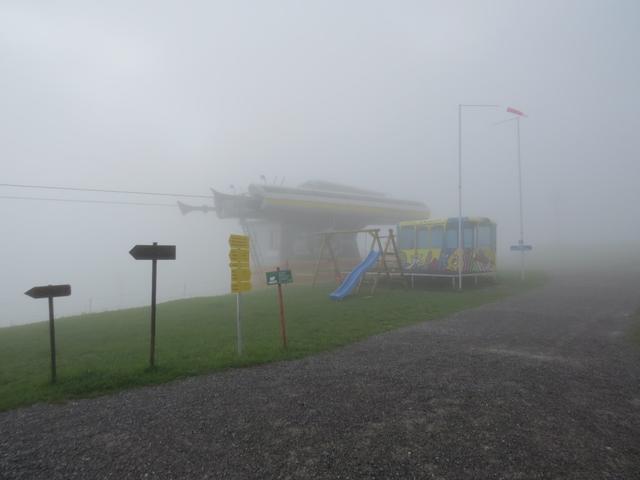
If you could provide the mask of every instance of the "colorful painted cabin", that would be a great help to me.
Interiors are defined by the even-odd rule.
[[[402,263],[407,273],[442,275],[453,275],[458,273],[457,257],[455,253],[458,248],[458,217],[444,219],[404,221],[398,224],[399,252]],[[488,218],[482,217],[463,217],[463,274],[493,273],[496,269],[496,224]]]

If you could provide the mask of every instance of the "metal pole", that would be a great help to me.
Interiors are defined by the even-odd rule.
[[[286,322],[285,318],[283,298],[282,291],[282,287],[280,282],[280,278],[278,275],[278,285],[277,283],[279,301],[280,317],[280,326],[282,339],[285,350],[287,347]],[[279,267],[277,267],[277,272],[281,271]]]
[[[51,366],[51,383],[56,383],[56,356],[55,337],[54,316],[53,301],[53,297],[48,297],[49,315],[50,339]]]
[[[242,353],[242,336],[241,332],[240,313],[240,292],[237,293],[236,302],[237,311],[236,318],[237,340],[237,350],[239,355],[243,354]]]
[[[155,347],[156,325],[156,298],[157,276],[157,260],[153,258],[152,263],[152,286],[151,309],[151,318],[150,341],[150,366],[152,369],[155,365]],[[154,245],[157,245],[157,242],[154,242]]]
[[[462,105],[458,104],[458,127],[459,132],[458,139],[458,184],[458,201],[459,205],[458,228],[458,253],[462,252]],[[458,257],[458,289],[462,290],[462,258]]]
[[[521,248],[520,254],[521,258],[521,280],[524,281],[525,277],[524,263],[525,255],[524,251],[522,248],[524,244],[523,214],[522,178],[521,152],[520,143],[520,117],[516,117],[517,135],[517,147],[518,169],[519,195],[519,207],[520,229],[520,235],[519,244]]]

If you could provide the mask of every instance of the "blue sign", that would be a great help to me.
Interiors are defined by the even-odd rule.
[[[531,251],[533,247],[531,246],[533,245],[527,245],[523,244],[521,245],[512,245],[510,248],[511,251]]]

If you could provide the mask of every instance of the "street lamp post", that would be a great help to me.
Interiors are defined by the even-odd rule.
[[[463,240],[462,235],[463,231],[462,226],[462,116],[463,108],[471,107],[478,108],[496,108],[500,105],[490,104],[458,104],[458,128],[459,132],[458,139],[458,202],[459,206],[458,225],[458,290],[462,289],[463,250]]]

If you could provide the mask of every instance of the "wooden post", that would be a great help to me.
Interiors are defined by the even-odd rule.
[[[151,300],[151,313],[149,362],[152,369],[155,365],[155,347],[156,325],[156,302],[157,280],[157,260],[175,260],[176,256],[176,250],[175,245],[159,245],[156,241],[151,245],[135,245],[128,253],[136,260],[152,260],[152,277]]]
[[[337,282],[341,282],[342,281],[342,277],[337,260],[332,247],[331,244],[331,239],[332,235],[330,233],[327,237],[327,247],[333,264],[334,270],[334,274]]]
[[[152,369],[155,365],[155,347],[156,325],[156,299],[157,277],[157,260],[153,258],[152,263],[152,286],[151,309],[151,318],[150,341],[150,366]],[[154,245],[157,245],[157,242],[154,242]]]
[[[326,234],[322,234],[322,240],[319,255],[317,260],[313,279],[312,283],[312,287],[315,287],[318,275],[319,275],[319,271],[320,265],[324,251],[325,247],[326,239]]]
[[[50,350],[51,362],[51,384],[55,383],[57,378],[56,371],[56,355],[55,334],[54,313],[53,298],[56,297],[67,296],[71,295],[71,285],[48,285],[44,286],[34,286],[24,294],[35,299],[48,298],[49,322]]]
[[[386,273],[387,277],[389,281],[391,280],[391,276],[388,267],[386,263],[384,252],[380,239],[378,232],[376,232],[375,237],[379,248],[381,253],[381,259],[383,268]]]
[[[56,383],[56,354],[55,337],[54,314],[53,301],[53,297],[49,296],[48,298],[49,314],[50,345],[51,363],[51,383]]]
[[[279,301],[280,317],[280,323],[281,335],[284,349],[288,348],[287,347],[286,321],[285,318],[284,305],[282,291],[282,287],[280,282],[280,278],[278,276],[278,282],[277,284]],[[277,271],[279,272],[281,268],[277,267]]]
[[[408,287],[408,280],[404,274],[404,269],[398,252],[397,245],[395,241],[395,237],[392,229],[389,229],[389,240],[393,249],[394,254],[399,268],[400,275],[403,281],[405,288]],[[413,287],[413,279],[412,281],[412,289]]]

